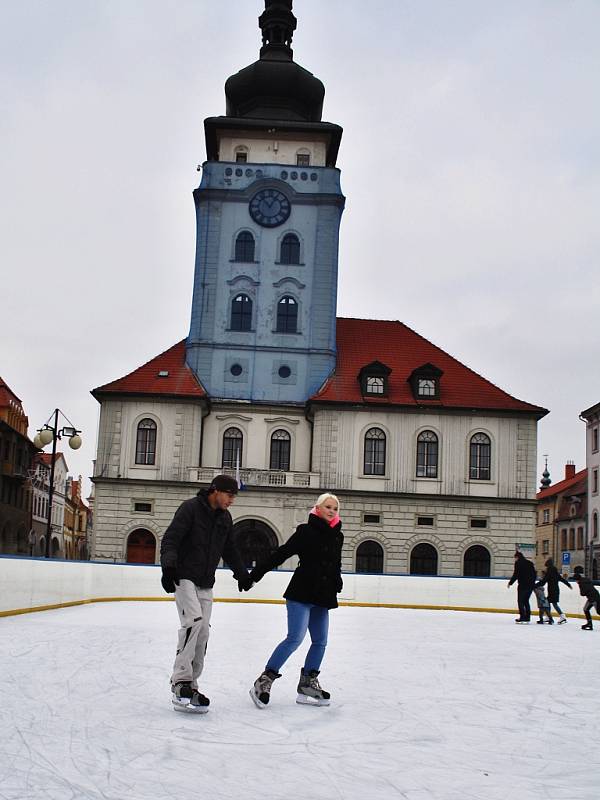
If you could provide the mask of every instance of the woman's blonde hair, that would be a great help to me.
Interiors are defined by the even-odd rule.
[[[318,507],[322,506],[328,499],[333,499],[337,503],[338,507],[338,513],[340,505],[339,500],[337,496],[331,493],[326,492],[320,495],[317,499],[315,506]]]

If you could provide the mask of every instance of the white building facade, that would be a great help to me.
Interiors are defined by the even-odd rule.
[[[586,463],[588,476],[587,507],[588,555],[586,570],[596,581],[599,577],[600,551],[600,446],[600,402],[581,412],[580,417],[586,422]]]

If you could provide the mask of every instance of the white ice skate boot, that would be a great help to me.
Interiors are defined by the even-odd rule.
[[[567,623],[567,619],[564,613],[561,613],[558,622],[558,624],[562,624]]]
[[[268,705],[270,698],[270,693],[273,681],[282,676],[280,674],[270,669],[266,669],[254,683],[249,693],[251,698],[258,708],[264,708]]]
[[[209,699],[202,694],[196,689],[194,689],[191,682],[185,681],[179,682],[171,686],[171,690],[173,694],[172,701],[175,710],[190,713],[208,713]]]
[[[297,689],[298,694],[296,700],[297,703],[302,704],[325,706],[330,705],[330,693],[324,690],[320,685],[318,679],[319,671],[315,670],[311,670],[308,672],[301,668],[300,680]]]

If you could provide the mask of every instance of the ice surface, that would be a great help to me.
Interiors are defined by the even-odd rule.
[[[600,629],[584,633],[578,619],[561,626],[515,625],[511,615],[344,607],[331,613],[330,643],[321,672],[321,684],[333,694],[331,707],[298,706],[295,689],[307,642],[293,655],[274,687],[269,709],[257,710],[247,692],[285,631],[285,607],[278,605],[216,603],[201,690],[211,698],[210,712],[204,716],[173,712],[168,681],[176,641],[177,615],[173,603],[126,602],[97,604],[0,619],[0,799],[5,800],[342,800],[596,800],[600,795],[600,718],[599,665]]]

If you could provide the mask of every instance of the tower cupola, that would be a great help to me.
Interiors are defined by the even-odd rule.
[[[259,60],[231,76],[225,83],[227,117],[290,121],[321,122],[325,90],[321,81],[294,61],[291,43],[297,21],[292,11],[292,0],[265,0],[265,9],[258,21],[263,34]]]

